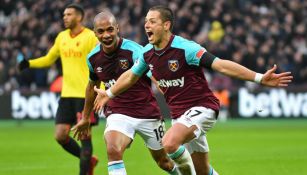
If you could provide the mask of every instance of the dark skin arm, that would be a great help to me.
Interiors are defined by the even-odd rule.
[[[131,70],[129,70],[121,74],[121,75],[116,82],[110,89],[112,93],[116,96],[130,88],[133,85],[137,82],[140,77],[134,74],[133,74]],[[94,111],[98,112],[98,111],[102,110],[102,109],[106,103],[110,100],[109,96],[105,93],[107,92],[98,88],[100,87],[95,86],[94,89],[98,94],[94,102]]]
[[[94,90],[94,88],[95,86],[100,87],[100,81],[92,81],[90,80],[87,86],[86,91],[85,102],[82,114],[82,119],[70,130],[74,131],[74,137],[78,136],[77,137],[79,141],[81,139],[84,137],[88,136],[90,133],[90,115],[93,109],[94,103],[95,97],[96,99],[97,94]]]

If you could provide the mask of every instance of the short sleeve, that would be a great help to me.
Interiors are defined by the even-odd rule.
[[[134,75],[142,76],[144,73],[145,72],[148,70],[148,67],[144,59],[143,55],[140,55],[140,56],[135,62],[131,69],[132,73],[136,74]]]

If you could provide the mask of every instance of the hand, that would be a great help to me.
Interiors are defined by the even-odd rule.
[[[102,110],[105,105],[109,100],[110,99],[104,90],[100,89],[99,89],[95,86],[94,85],[94,89],[97,93],[96,100],[95,98],[93,110],[97,113],[98,113]]]
[[[25,59],[23,55],[24,54],[19,53],[16,58],[17,60],[18,66],[18,70],[21,71],[25,69],[29,68],[29,64],[28,60]]]
[[[288,86],[288,84],[292,81],[293,77],[292,75],[291,77],[291,72],[285,72],[278,74],[275,73],[277,66],[275,65],[274,64],[273,68],[269,69],[264,75],[261,81],[261,84],[272,87],[284,87]]]
[[[70,130],[74,132],[73,137],[75,138],[77,135],[77,140],[81,140],[89,137],[90,135],[90,121],[89,117],[87,118],[83,116],[79,122],[74,126]]]

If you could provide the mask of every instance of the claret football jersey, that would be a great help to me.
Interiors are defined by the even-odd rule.
[[[140,58],[137,63],[132,68],[132,72],[137,75],[142,75],[145,71],[150,70],[157,81],[164,94],[166,101],[170,108],[172,118],[178,118],[186,111],[192,107],[199,106],[203,106],[218,111],[219,109],[219,101],[208,87],[208,83],[204,75],[203,69],[200,65],[200,59],[205,59],[201,57],[207,50],[195,42],[183,38],[179,36],[173,35],[165,48],[161,50],[156,50],[151,43],[146,45]]]
[[[102,81],[107,89],[111,87],[115,82],[121,74],[130,69],[134,63],[139,57],[141,53],[143,47],[135,42],[125,39],[120,39],[118,48],[113,54],[107,55],[103,50],[101,45],[96,46],[91,52],[88,56],[87,60],[89,69],[95,75],[93,80],[94,81]],[[104,110],[106,116],[109,116],[111,114],[118,113],[130,116],[130,117],[146,119],[154,119],[161,118],[157,103],[152,93],[151,86],[151,80],[147,76],[149,74],[141,76],[141,77],[136,84],[135,84],[126,91],[117,96],[109,101]]]

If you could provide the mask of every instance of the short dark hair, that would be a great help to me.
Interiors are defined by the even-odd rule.
[[[84,10],[82,6],[78,4],[74,3],[67,5],[66,8],[74,8],[80,15],[81,13],[81,19],[83,19],[84,15]]]
[[[172,30],[174,25],[174,16],[172,10],[170,8],[163,6],[160,5],[152,7],[148,10],[151,11],[159,11],[161,16],[161,18],[163,22],[168,21],[172,22],[171,23],[170,30]]]

